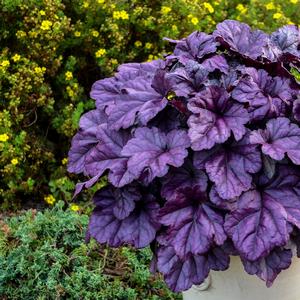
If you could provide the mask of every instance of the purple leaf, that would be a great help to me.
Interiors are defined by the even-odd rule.
[[[85,130],[83,131],[95,129],[95,133],[98,126],[99,125],[107,123],[107,116],[104,112],[104,111],[97,109],[93,110],[92,110],[82,115],[79,122],[79,126],[80,130]]]
[[[215,247],[210,250],[207,255],[208,259],[209,268],[212,270],[217,271],[223,271],[229,268],[230,261],[230,257],[226,250],[221,246],[217,247]]]
[[[199,93],[189,102],[188,107],[193,114],[188,120],[189,130],[189,134],[192,144],[192,149],[196,151],[199,150],[208,149],[212,148],[215,144],[225,142],[230,136],[232,131],[236,140],[240,140],[246,132],[246,128],[244,126],[249,120],[248,111],[240,104],[232,102],[229,98],[230,97],[226,90],[217,86],[210,86]]]
[[[130,172],[127,171],[127,160],[129,159],[121,155],[121,151],[123,147],[127,142],[130,138],[129,132],[121,131],[118,132],[113,130],[109,130],[108,126],[99,128],[97,135],[98,138],[101,142],[95,147],[90,151],[89,155],[86,159],[86,166],[87,174],[91,176],[101,176],[106,170],[110,170],[109,175],[109,180],[117,186],[123,186],[128,183],[129,183],[135,179]]]
[[[204,166],[209,176],[210,180],[214,182],[216,190],[222,199],[231,199],[242,194],[241,193],[247,190],[251,187],[252,179],[251,175],[259,171],[262,165],[260,152],[257,148],[257,145],[251,145],[249,141],[249,134],[246,134],[241,141],[232,143],[230,146],[220,148],[215,150],[215,152],[207,151],[196,152],[195,155],[194,162],[196,167],[201,168]]]
[[[151,129],[144,127],[137,129],[134,134],[134,138],[128,141],[128,142],[121,152],[122,155],[128,157],[128,169],[135,178],[137,178],[141,175],[143,171],[147,170],[147,175],[148,181],[152,181],[156,177],[162,177],[168,172],[169,166],[179,167],[184,164],[184,160],[188,153],[186,149],[190,146],[190,141],[185,131],[181,130],[174,130],[166,134],[162,132],[157,128],[153,127]]]
[[[86,172],[85,165],[86,167],[86,159],[90,154],[94,147],[96,147],[99,141],[96,136],[95,130],[94,129],[79,132],[74,136],[72,140],[72,144],[68,154],[68,172],[80,174],[78,173]]]
[[[225,230],[231,237],[236,248],[245,259],[254,261],[269,254],[272,249],[277,246],[282,246],[286,244],[289,238],[289,234],[292,228],[290,224],[295,224],[299,229],[300,225],[300,175],[291,168],[281,167],[276,178],[266,185],[262,179],[262,184],[258,184],[257,189],[252,189],[242,194],[239,198],[237,205],[237,209],[233,211],[226,217],[225,226]]]
[[[168,199],[172,197],[175,192],[177,188],[193,187],[197,186],[203,191],[205,191],[207,187],[207,177],[203,171],[195,169],[191,161],[187,160],[183,166],[179,168],[171,168],[168,174],[164,180],[161,192],[161,196]]]
[[[288,156],[295,164],[300,165],[300,128],[295,124],[291,123],[288,118],[277,118],[277,119],[268,120],[265,131],[261,129],[253,131],[250,136],[250,142],[253,144],[261,144],[263,153],[268,155],[276,160],[282,160],[286,152]]]
[[[295,119],[299,122],[300,122],[300,98],[299,98],[293,102],[293,114]]]
[[[172,58],[178,58],[180,62],[184,63],[188,60],[193,59],[200,59],[206,55],[212,53],[216,53],[218,44],[214,40],[213,36],[202,33],[204,32],[195,31],[186,38],[178,41],[168,40],[176,43],[176,45]]]
[[[167,99],[165,99],[165,95],[162,95],[154,90],[151,86],[152,80],[150,80],[145,76],[140,76],[129,82],[122,88],[122,93],[119,98],[116,99],[115,104],[111,105],[107,110],[108,118],[108,122],[112,129],[118,130],[121,128],[128,128],[139,121],[142,125],[146,125],[148,121],[154,118],[160,111],[164,109],[167,104]]]
[[[225,74],[227,74],[229,71],[229,66],[224,56],[220,55],[215,55],[211,57],[206,59],[201,64],[202,67],[210,72],[212,72],[216,70],[218,70]]]
[[[292,261],[292,251],[287,249],[275,248],[269,255],[258,260],[253,262],[242,259],[243,264],[246,272],[252,275],[257,275],[258,277],[266,282],[267,287],[271,286],[278,275],[282,270],[287,269],[290,265]]]
[[[117,247],[125,244],[129,244],[139,248],[145,247],[151,243],[155,237],[156,232],[159,228],[159,225],[156,220],[156,215],[159,207],[152,195],[142,195],[133,190],[129,192],[132,195],[124,195],[124,193],[128,193],[128,190],[123,190],[122,196],[111,187],[106,187],[95,193],[94,200],[96,206],[90,219],[89,228],[89,235],[94,238],[100,243],[106,243],[112,247]],[[133,202],[128,207],[128,201],[135,201],[135,208],[132,210]],[[127,198],[125,204],[123,198]],[[122,216],[121,220],[116,216]],[[130,199],[128,196],[132,197],[134,194],[134,197]],[[124,203],[120,205],[120,200]]]
[[[226,236],[223,229],[223,217],[215,211],[210,206],[205,192],[203,192],[197,187],[193,188],[185,188],[176,190],[173,197],[167,201],[165,205],[159,212],[159,221],[164,225],[169,227],[171,231],[170,240],[171,244],[174,248],[177,255],[182,258],[186,258],[190,254],[202,254],[207,252],[212,244],[222,245],[226,239]]]
[[[190,255],[187,259],[182,260],[176,255],[172,247],[161,247],[158,251],[158,268],[164,275],[165,280],[170,289],[175,292],[180,292],[188,289],[194,284],[201,284],[205,279],[208,275],[209,271],[209,267],[207,259],[205,256],[195,255]]]
[[[296,57],[300,59],[300,52],[299,48],[300,42],[300,32],[298,27],[294,25],[287,25],[280,28],[271,35],[271,40],[273,44],[273,46],[277,47],[281,52],[282,53],[287,53],[291,54]]]
[[[232,93],[233,98],[242,103],[249,103],[249,111],[251,114],[251,119],[259,120],[265,117],[275,117],[283,115],[287,106],[292,101],[294,92],[290,87],[290,83],[289,79],[278,77],[271,78],[265,70],[257,70],[253,68],[247,68],[244,70],[245,76],[240,81]]]
[[[260,30],[251,31],[251,28],[247,24],[241,23],[237,21],[231,20],[226,20],[217,25],[217,29],[214,31],[213,36],[223,45],[227,47],[231,50],[241,54],[241,55],[252,58],[252,59],[256,59],[263,54],[263,49],[266,45],[268,40],[268,36]]]

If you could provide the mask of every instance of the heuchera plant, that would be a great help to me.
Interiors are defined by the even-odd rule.
[[[95,208],[89,221],[88,236],[113,247],[128,244],[138,248],[150,246],[154,253],[152,268],[162,273],[168,286],[174,291],[186,290],[193,284],[201,284],[211,270],[224,270],[229,267],[230,255],[239,255],[247,272],[259,276],[269,287],[281,270],[288,268],[291,263],[293,246],[300,246],[300,88],[290,72],[291,68],[300,68],[300,30],[294,25],[285,26],[270,35],[258,30],[252,31],[248,25],[230,19],[218,24],[212,35],[196,31],[183,40],[168,40],[175,45],[174,52],[163,60],[158,60],[145,63],[130,63],[121,65],[114,77],[97,81],[92,87],[91,96],[96,102],[96,108],[82,116],[78,133],[74,136],[69,154],[68,171],[85,175],[90,179],[76,186],[76,194],[96,183],[102,175],[107,174],[109,185],[95,193],[94,200]]]

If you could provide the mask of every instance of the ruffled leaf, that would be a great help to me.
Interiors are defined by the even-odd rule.
[[[134,134],[134,138],[128,141],[128,142],[121,152],[123,156],[128,157],[128,170],[135,178],[139,178],[143,171],[147,172],[146,178],[148,182],[152,181],[155,177],[161,177],[167,174],[169,166],[179,167],[184,164],[184,160],[188,153],[186,149],[190,146],[190,141],[185,131],[181,130],[174,130],[166,134],[162,132],[157,128],[153,127],[151,129],[144,127],[137,129]]]
[[[232,143],[230,146],[217,148],[213,151],[203,151],[195,153],[195,166],[200,169],[204,167],[209,176],[210,180],[214,182],[216,190],[222,199],[231,199],[242,194],[241,193],[251,188],[252,176],[250,175],[259,171],[262,165],[260,152],[257,148],[257,145],[251,145],[249,141],[249,134],[246,134],[241,141]]]
[[[117,191],[111,187],[105,187],[96,193],[94,197],[95,208],[90,219],[89,228],[89,235],[94,238],[100,243],[106,243],[112,247],[118,247],[124,244],[129,244],[139,248],[148,246],[153,240],[159,227],[159,225],[156,220],[156,215],[160,206],[151,195],[142,195],[135,190],[131,190],[125,189],[121,191]],[[136,208],[132,208],[133,204]],[[131,193],[129,195],[125,193]],[[121,219],[117,217],[122,217]]]
[[[240,140],[246,132],[245,124],[249,121],[249,118],[247,110],[243,108],[242,104],[235,103],[231,100],[229,95],[224,89],[217,86],[210,86],[199,93],[189,102],[188,107],[193,114],[188,120],[189,130],[189,134],[192,144],[192,149],[196,151],[211,148],[216,144],[225,142],[230,136],[232,131],[236,140]]]
[[[295,164],[300,165],[300,128],[295,124],[291,123],[289,119],[285,118],[276,118],[268,121],[267,125],[265,130],[260,129],[252,132],[250,138],[250,142],[254,144],[261,144],[263,153],[268,155],[272,158],[276,160],[283,160],[285,153]]]

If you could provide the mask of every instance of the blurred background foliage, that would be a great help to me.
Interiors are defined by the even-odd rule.
[[[89,201],[92,191],[81,196],[74,203],[72,196],[75,184],[84,178],[66,173],[67,156],[71,138],[76,131],[81,114],[94,107],[94,102],[88,96],[93,81],[112,75],[120,63],[135,61],[141,62],[158,58],[172,50],[163,37],[179,39],[196,30],[212,32],[217,24],[225,19],[236,19],[268,33],[285,24],[300,24],[300,0],[217,0],[213,1],[187,0],[9,0],[0,0],[0,271],[0,299],[7,299],[138,299],[180,299],[179,295],[171,294],[159,277],[151,275],[148,269],[152,252],[148,249],[139,251],[124,247],[118,250],[99,246],[93,241],[84,244],[84,234],[92,207]],[[98,189],[107,182],[104,177],[93,189]],[[49,206],[54,208],[40,211]]]
[[[281,25],[300,22],[300,0],[250,0],[246,1],[226,0],[205,1],[187,0],[130,0],[85,0],[81,1],[61,0],[0,0],[0,192],[1,210],[15,210],[20,208],[52,206],[58,199],[70,203],[74,184],[82,178],[66,173],[67,155],[70,139],[76,130],[80,116],[84,111],[92,108],[94,104],[88,95],[93,81],[111,75],[122,62],[151,60],[161,56],[171,50],[167,42],[163,41],[163,37],[181,38],[196,30],[211,32],[217,23],[227,18],[235,19],[249,23],[252,27],[271,32]],[[78,199],[84,203],[90,198],[90,193]]]

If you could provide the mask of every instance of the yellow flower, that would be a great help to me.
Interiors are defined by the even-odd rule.
[[[71,210],[77,212],[75,211],[79,211],[80,210],[80,206],[79,206],[75,204],[71,204],[70,207]]]
[[[172,25],[172,29],[173,31],[177,31],[178,29],[176,25]]]
[[[39,13],[42,17],[43,16],[46,14],[44,10],[40,10]]]
[[[21,30],[17,31],[16,34],[17,38],[21,38],[26,36],[26,32],[25,32]]]
[[[298,2],[298,0],[291,0],[289,1],[293,4],[297,4]]]
[[[78,89],[78,83],[74,83],[73,86],[73,87],[75,90]]]
[[[48,20],[44,20],[44,22],[43,20],[40,27],[42,30],[46,30],[45,31],[50,29],[53,23],[52,22]]]
[[[239,3],[236,7],[237,10],[241,12],[245,9],[244,5],[240,3],[240,5]]]
[[[73,76],[72,72],[68,71],[65,73],[65,76],[66,80],[70,80],[74,77]]]
[[[9,138],[10,137],[6,134],[1,134],[0,137],[0,142],[6,142]]]
[[[267,10],[274,10],[275,8],[275,6],[273,2],[269,2],[269,3],[265,5]]]
[[[124,10],[120,11],[114,11],[113,14],[113,18],[116,19],[121,19],[125,20],[130,18],[129,17],[128,13]]]
[[[206,2],[203,3],[204,8],[206,8],[207,9],[209,13],[213,13],[214,12],[214,8],[213,7],[210,3]]]
[[[147,42],[145,45],[146,50],[147,49],[151,49],[153,45],[151,44],[153,43]]]
[[[102,4],[106,1],[104,0],[98,0],[96,1],[100,4]]]
[[[62,165],[66,165],[68,163],[68,159],[67,158],[63,158],[62,161]]]
[[[105,55],[106,54],[106,50],[102,48],[98,50],[95,54],[96,58],[99,58]]]
[[[116,59],[112,59],[110,60],[113,65],[117,65],[118,64],[118,60]]]
[[[192,24],[197,25],[199,22],[198,18],[196,17],[192,17],[191,20]]]
[[[77,31],[74,32],[75,37],[80,37],[81,36],[81,32]]]
[[[281,13],[277,12],[278,13],[274,13],[273,16],[274,19],[279,19],[283,17],[283,15]]]
[[[11,162],[13,165],[17,165],[18,163],[19,162],[17,158],[13,158],[11,161]]]
[[[142,46],[142,42],[140,41],[135,41],[134,45],[137,47],[141,47]]]
[[[10,64],[9,60],[4,60],[1,62],[1,66],[4,67],[8,67]]]
[[[53,195],[49,195],[44,197],[45,203],[46,201],[49,205],[53,205],[56,200]]]
[[[190,14],[186,17],[191,18],[193,18],[193,16],[194,15]]]
[[[37,74],[43,74],[46,69],[45,67],[41,68],[42,67],[35,67],[34,70]]]
[[[98,37],[99,36],[99,32],[95,30],[93,30],[92,33],[93,37]]]
[[[19,54],[15,54],[12,58],[12,59],[14,62],[18,62],[20,60],[21,56]]]
[[[161,9],[161,13],[164,14],[168,14],[172,9],[170,7],[166,6],[162,6]]]
[[[85,8],[88,8],[89,7],[89,3],[85,1],[82,6]]]
[[[71,88],[72,87],[68,86],[67,86],[66,90],[67,88],[67,92],[69,96],[70,97],[72,97],[70,98],[74,97],[75,93],[74,92]]]

